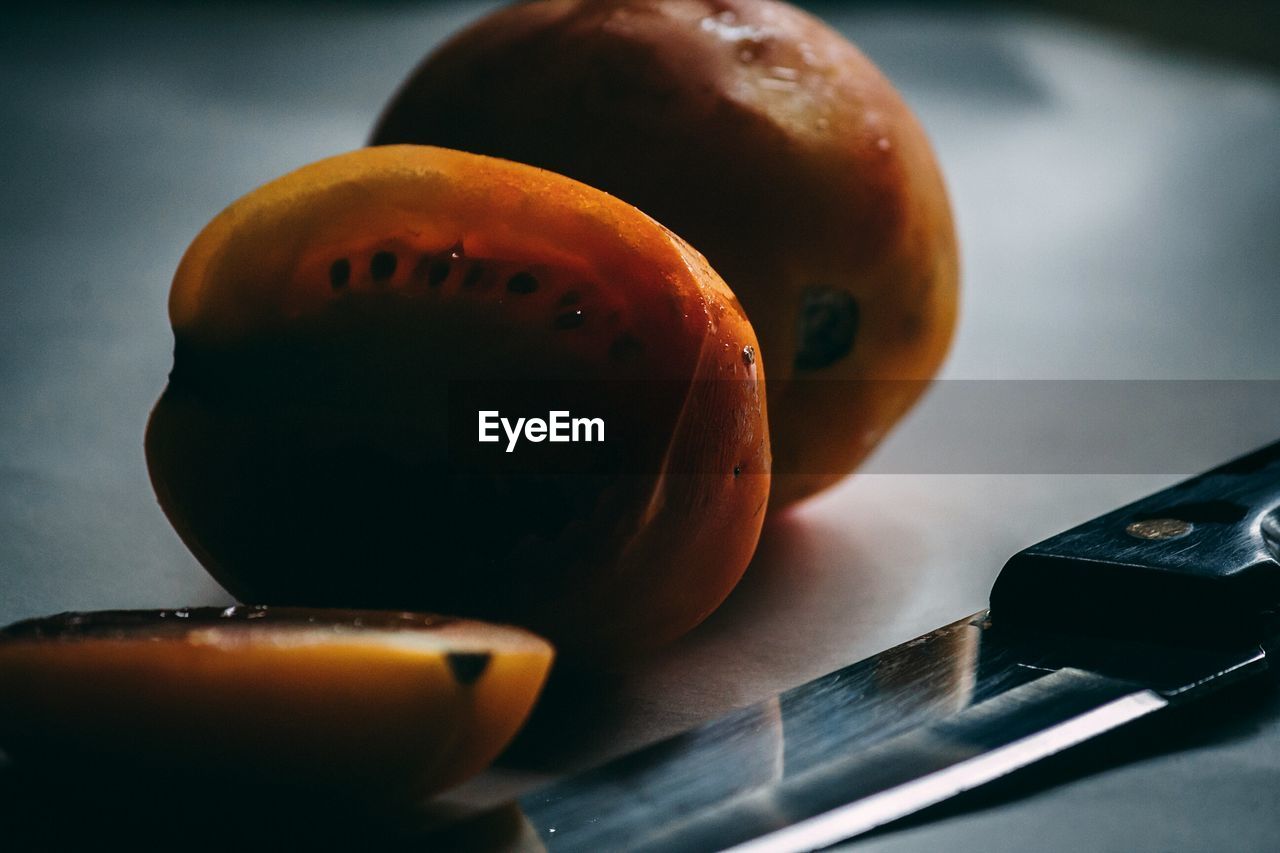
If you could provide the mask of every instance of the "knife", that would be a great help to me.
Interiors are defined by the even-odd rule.
[[[1280,633],[1280,441],[1043,541],[1014,555],[1003,567],[991,592],[989,608],[854,664],[619,759],[525,795],[517,803],[542,846],[554,853],[582,851],[807,851],[829,846],[967,791],[1137,719],[1204,696],[1230,683],[1266,672],[1268,648]]]

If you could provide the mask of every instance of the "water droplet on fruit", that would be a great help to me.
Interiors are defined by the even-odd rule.
[[[760,88],[776,91],[792,91],[796,89],[798,84],[795,80],[780,79],[772,77],[759,78],[757,82]]]

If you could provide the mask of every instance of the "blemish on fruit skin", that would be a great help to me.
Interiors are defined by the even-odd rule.
[[[742,350],[742,358],[745,365],[750,366],[755,363],[755,349],[750,345],[745,345]]]
[[[818,285],[809,287],[803,294],[797,321],[798,346],[794,363],[796,370],[813,370],[827,367],[848,355],[853,349],[860,321],[860,313],[858,303],[851,294],[842,289]]]
[[[375,281],[387,281],[393,276],[398,264],[397,256],[393,253],[388,251],[379,251],[373,255],[370,261],[370,274]]]
[[[446,656],[446,661],[456,681],[463,685],[471,685],[479,679],[487,668],[491,659],[491,654],[487,652],[448,652]]]
[[[581,327],[585,321],[585,315],[581,309],[569,310],[558,315],[553,322],[554,329],[565,330]]]
[[[330,283],[333,288],[338,289],[346,286],[349,282],[350,278],[351,268],[349,260],[344,257],[333,262],[330,268],[329,273]]]

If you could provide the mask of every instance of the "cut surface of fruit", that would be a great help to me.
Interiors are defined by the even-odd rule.
[[[215,577],[242,600],[309,606],[347,606],[442,611],[527,625],[573,655],[620,656],[669,641],[707,616],[736,584],[754,550],[768,498],[770,458],[759,344],[737,300],[700,255],[668,230],[623,202],[559,175],[510,162],[437,148],[389,146],[352,152],[302,168],[247,195],[214,219],[190,246],[174,278],[170,306],[176,344],[174,371],[147,428],[147,458],[157,496],[181,536]],[[563,441],[526,430],[516,447],[496,425],[498,418],[547,421],[554,412],[600,424],[597,440]],[[491,441],[480,441],[478,425],[489,412]]]
[[[504,7],[482,18],[428,55],[386,107],[370,142],[433,144],[502,157],[554,170],[616,195],[666,224],[703,253],[741,300],[757,332],[769,371],[769,418],[774,457],[771,505],[791,504],[836,482],[858,465],[923,392],[947,352],[957,312],[958,264],[955,230],[939,168],[923,129],[889,81],[852,43],[808,13],[776,0],[547,0]]]
[[[0,746],[20,765],[45,773],[79,772],[90,766],[109,776],[111,769],[159,771],[174,779],[215,779],[252,788],[311,789],[323,795],[381,805],[407,804],[470,777],[490,763],[522,727],[546,679],[554,653],[549,643],[523,629],[425,614],[234,606],[221,608],[71,613],[18,623],[0,631]]]

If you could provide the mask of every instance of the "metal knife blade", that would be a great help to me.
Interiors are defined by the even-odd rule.
[[[1191,700],[1268,668],[1264,642],[1275,636],[1280,605],[1280,564],[1276,559],[1276,511],[1280,504],[1280,447],[1277,443],[1026,549],[1005,564],[988,609],[641,751],[523,796],[518,803],[542,844],[551,851],[803,851],[826,847],[973,788],[1167,706]]]

